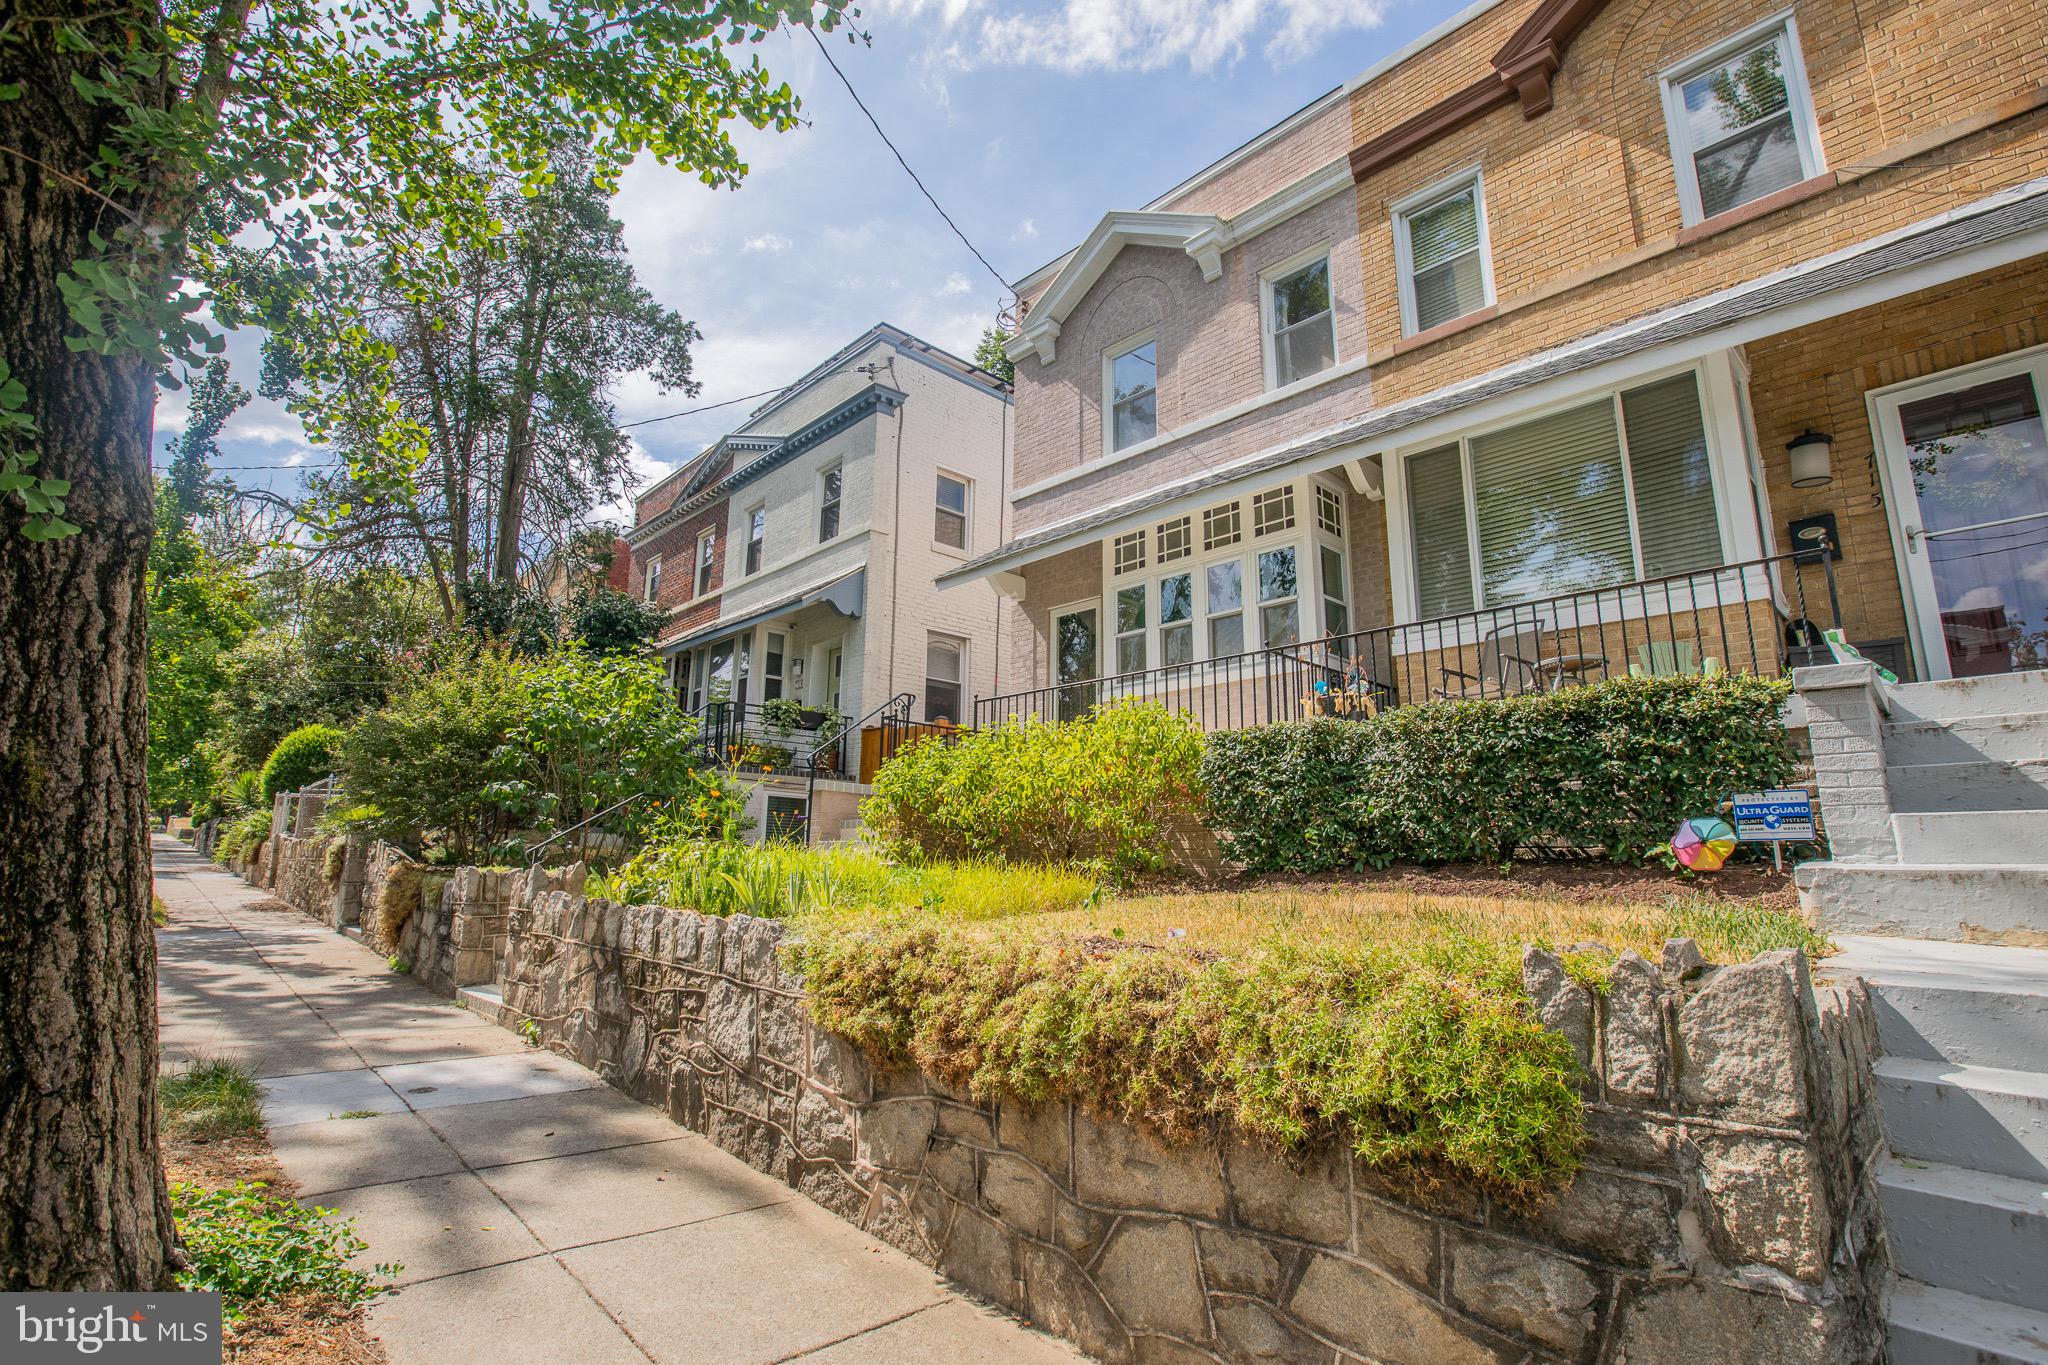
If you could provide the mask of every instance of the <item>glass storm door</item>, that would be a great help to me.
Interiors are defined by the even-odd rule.
[[[2043,396],[2048,393],[2048,351],[1944,376],[1875,399],[1907,580],[1908,602],[1928,675],[1935,677],[1970,677],[2048,667],[2048,431],[2044,431]]]
[[[1100,646],[1097,608],[1092,606],[1063,612],[1055,618],[1054,649],[1055,715],[1062,720],[1073,719],[1087,712],[1096,702],[1096,688],[1090,684],[1100,676]]]

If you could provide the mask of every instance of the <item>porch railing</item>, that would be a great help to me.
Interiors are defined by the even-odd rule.
[[[762,704],[732,700],[712,700],[690,714],[698,721],[700,739],[708,759],[719,767],[736,764],[751,771],[768,770],[803,774],[809,767],[819,732],[769,723]]]
[[[1235,729],[1320,715],[1368,714],[1429,699],[1499,697],[1549,690],[1634,674],[1654,676],[1728,671],[1776,675],[1819,643],[1820,630],[1841,625],[1834,563],[1823,547],[1679,575],[1573,592],[1445,617],[1337,635],[1221,657],[976,699],[972,726],[980,729],[1027,717],[1057,722],[1079,716],[1098,704],[1131,697],[1189,712],[1203,731]]]

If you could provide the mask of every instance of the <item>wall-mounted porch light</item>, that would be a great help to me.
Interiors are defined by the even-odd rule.
[[[1791,483],[1794,488],[1824,487],[1832,482],[1831,457],[1832,435],[1808,429],[1789,442],[1787,448],[1790,458]]]

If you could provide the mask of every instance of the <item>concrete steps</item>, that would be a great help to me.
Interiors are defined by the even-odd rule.
[[[2028,672],[1930,682],[1890,685],[1885,689],[1888,712],[1894,722],[1951,720],[2048,712],[2048,669]]]
[[[2009,943],[2030,948],[2048,944],[2048,866],[2037,862],[2000,865],[1974,863],[1915,866],[1892,863],[1813,862],[1794,871],[1803,909],[1818,926],[1835,935],[1880,934],[1916,939],[1942,939],[1968,943]]]
[[[1893,1158],[1878,1176],[1878,1187],[1897,1271],[1923,1283],[2021,1307],[2048,1305],[2048,1183],[2024,1181],[1946,1165]]]
[[[2041,758],[2048,749],[2048,712],[2026,713],[1933,720],[1892,720],[1884,729],[1887,762],[1902,765],[1944,764],[1985,760],[2018,761]]]
[[[1894,1283],[1888,1305],[1890,1365],[2048,1365],[2048,1315],[1901,1278]]]
[[[1899,1365],[2048,1365],[2048,1072],[2048,960],[2048,951],[1943,941],[1841,935],[1837,952],[1817,969],[1826,976],[1860,975],[1871,992],[1883,1054],[1875,1066],[1883,1125],[1892,1154],[1876,1175],[1895,1281],[1888,1307],[1890,1361]]]
[[[2037,864],[2048,858],[2048,810],[1978,810],[1898,813],[1891,818],[1901,864],[1917,866],[1989,866]]]
[[[2048,1074],[2017,1069],[1975,1066],[1942,1060],[1884,1057],[1875,1066],[1887,1136],[1895,1154],[1923,1161],[1938,1161],[2023,1180],[2048,1181]]]
[[[2048,760],[2035,759],[2022,761],[1996,761],[1988,760],[1888,766],[1885,774],[1896,812],[1934,812],[2048,810]]]

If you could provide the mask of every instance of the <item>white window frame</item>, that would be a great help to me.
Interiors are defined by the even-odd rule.
[[[1154,588],[1149,580],[1139,577],[1113,587],[1106,596],[1109,633],[1111,676],[1122,676],[1128,672],[1145,672],[1153,668],[1154,604]],[[1123,631],[1118,613],[1120,596],[1128,591],[1140,594],[1143,623],[1137,631]],[[1128,671],[1122,666],[1121,647],[1125,639],[1137,638],[1144,659],[1138,669]]]
[[[1297,537],[1284,542],[1269,544],[1255,550],[1251,556],[1249,593],[1252,599],[1251,607],[1256,613],[1257,649],[1268,650],[1281,646],[1265,637],[1265,612],[1268,607],[1293,606],[1296,619],[1296,645],[1322,638],[1322,631],[1305,632],[1306,617],[1303,579],[1305,568],[1302,561],[1305,551],[1314,548]],[[1292,553],[1296,572],[1293,595],[1268,600],[1262,597],[1261,559],[1265,556]]]
[[[1195,594],[1197,662],[1238,656],[1218,655],[1213,650],[1213,619],[1234,612],[1240,617],[1241,633],[1239,654],[1255,653],[1264,647],[1256,642],[1259,635],[1256,568],[1256,558],[1247,543],[1241,541],[1227,549],[1211,553],[1199,561],[1196,568]],[[1239,577],[1239,602],[1235,609],[1212,610],[1208,579],[1210,569],[1225,563],[1236,563]]]
[[[1620,404],[1621,393],[1652,385],[1680,374],[1692,374],[1699,385],[1703,436],[1706,442],[1722,564],[1761,556],[1731,520],[1731,474],[1740,472],[1741,447],[1724,424],[1734,394],[1721,381],[1727,368],[1708,359],[1659,369],[1599,388],[1589,389],[1477,425],[1406,444],[1384,461],[1387,479],[1388,558],[1397,625],[1407,625],[1420,619],[1407,465],[1411,456],[1457,445],[1465,498],[1464,512],[1473,597],[1472,613],[1507,608],[1508,604],[1488,604],[1483,597],[1482,560],[1474,525],[1476,500],[1469,446],[1472,439],[1605,399],[1615,404],[1631,548],[1633,581],[1641,577],[1643,554],[1636,512],[1633,471]]]
[[[972,554],[975,481],[968,476],[943,468],[935,470],[933,507],[934,511],[933,546],[944,553],[967,555]],[[962,486],[962,543],[958,546],[949,545],[938,537],[938,519],[941,513],[951,514],[951,509],[945,508],[939,500],[940,480],[949,480]]]
[[[1789,8],[1760,21],[1662,71],[1657,75],[1684,226],[1694,226],[1706,220],[1698,184],[1696,151],[1690,144],[1682,94],[1683,83],[1705,69],[1773,36],[1779,44],[1790,112],[1804,180],[1825,173],[1826,164],[1794,14]],[[1733,213],[1757,201],[1751,200],[1722,212]]]
[[[1493,306],[1497,302],[1491,255],[1489,221],[1481,167],[1475,164],[1400,199],[1388,207],[1393,225],[1402,332],[1404,337],[1418,335],[1417,312],[1409,221],[1412,216],[1470,188],[1474,195],[1483,296],[1478,309],[1432,325],[1432,330]]]
[[[1193,558],[1197,551],[1197,513],[1187,513],[1176,517],[1168,517],[1156,523],[1153,527],[1156,565],[1162,567],[1168,564],[1176,564]],[[1167,554],[1167,529],[1178,525],[1184,536],[1180,550],[1169,558]]]
[[[1158,439],[1161,433],[1158,409],[1159,386],[1158,381],[1159,350],[1157,328],[1145,328],[1104,349],[1102,356],[1100,389],[1101,399],[1102,454],[1107,457],[1136,449]],[[1150,342],[1154,346],[1155,380],[1153,391],[1155,410],[1154,430],[1151,436],[1122,447],[1115,446],[1115,407],[1113,374],[1115,360]]]
[[[692,566],[692,599],[708,595],[711,590],[709,583],[716,560],[716,531],[714,527],[701,533],[697,539],[695,555]]]
[[[1058,651],[1059,623],[1063,617],[1093,610],[1097,617],[1097,674],[1095,682],[1112,675],[1103,671],[1105,662],[1104,635],[1105,620],[1103,599],[1098,597],[1065,603],[1050,610],[1047,618],[1050,629],[1048,637],[1047,672],[1048,687],[1055,689],[1089,680],[1076,680],[1071,684],[1062,682],[1058,674],[1059,662]],[[1113,623],[1110,637],[1113,643]]]
[[[965,725],[972,712],[972,699],[969,692],[970,684],[969,659],[970,639],[946,632],[928,631],[926,660],[924,665],[925,709],[929,724],[930,686],[933,680],[930,670],[930,650],[934,644],[950,645],[957,653],[959,677],[952,682],[958,691],[954,724]]]
[[[743,577],[750,577],[760,572],[765,566],[766,505],[763,501],[747,509],[743,516],[746,529],[742,557]],[[754,523],[758,516],[761,524],[761,534],[757,539],[754,534]],[[758,546],[759,554],[754,553]]]
[[[643,589],[644,601],[657,602],[662,572],[662,556],[657,554],[649,557],[643,575]]]
[[[1267,391],[1305,383],[1327,374],[1344,361],[1337,334],[1335,305],[1336,293],[1332,244],[1326,240],[1262,271],[1259,277],[1260,320],[1264,363],[1264,384]],[[1330,308],[1325,312],[1329,320],[1331,340],[1331,363],[1323,368],[1282,384],[1278,377],[1277,362],[1275,288],[1280,281],[1319,262],[1323,262],[1330,282]]]
[[[834,542],[844,534],[845,470],[843,462],[836,461],[821,468],[816,475],[817,513],[814,523],[818,544],[826,544]],[[829,505],[836,509],[836,524],[832,535],[828,536],[823,533],[824,514],[828,504],[826,492],[828,478],[836,472],[839,476],[838,496],[829,500]]]

